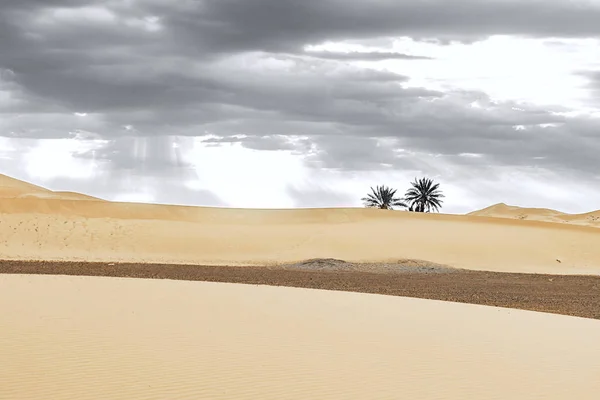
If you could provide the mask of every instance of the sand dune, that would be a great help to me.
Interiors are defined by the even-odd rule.
[[[414,399],[595,399],[600,391],[600,325],[598,321],[512,310],[406,298],[286,288],[158,280],[48,276],[0,275],[0,399],[196,399]],[[247,210],[109,202],[70,192],[55,192],[6,177],[0,177],[0,259],[156,262],[225,265],[281,264],[313,258],[332,258],[358,262],[419,260],[468,269],[565,274],[600,274],[600,230],[591,223],[566,223],[556,220],[570,216],[549,210],[536,211],[537,218],[514,218],[515,209],[488,209],[484,215],[440,215],[364,209]]]
[[[326,291],[227,284],[108,278],[0,275],[0,351],[2,355],[0,398],[13,400],[160,399],[410,399],[417,400],[510,399],[562,399],[595,400],[600,390],[600,325],[599,321],[513,310],[416,299]]]
[[[218,265],[258,265],[293,262],[314,258],[333,258],[359,262],[387,262],[403,259],[423,260],[460,268],[518,272],[538,272],[562,274],[600,274],[600,229],[593,227],[491,217],[427,214],[367,209],[317,209],[261,210],[191,207],[75,200],[40,196],[26,197],[27,189],[32,193],[45,193],[45,189],[5,178],[0,183],[4,198],[0,201],[0,257],[6,259],[160,262]],[[10,197],[17,190],[18,196]]]
[[[59,198],[67,200],[86,200],[99,201],[103,201],[105,200],[99,198],[79,193],[66,191],[54,191],[56,192],[52,192],[57,195]]]
[[[0,174],[0,199],[13,198],[30,198],[74,200],[89,200],[102,201],[101,199],[91,196],[75,192],[61,191],[52,191],[36,185],[25,182]]]
[[[541,208],[526,208],[515,206],[511,206],[501,203],[467,214],[473,216],[479,216],[525,220],[541,221],[559,223],[566,223],[578,225],[597,227],[600,228],[600,210],[587,213],[577,214],[569,214],[554,210]]]
[[[23,194],[28,195],[51,193],[51,191],[42,187],[12,178],[5,175],[0,174],[0,197],[18,197]]]

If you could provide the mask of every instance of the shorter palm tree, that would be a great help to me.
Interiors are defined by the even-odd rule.
[[[437,212],[442,206],[443,198],[444,196],[439,188],[439,183],[434,183],[433,180],[427,178],[415,179],[415,181],[411,183],[412,187],[405,193],[405,200],[410,204],[409,211],[420,212],[431,212],[432,210]]]
[[[389,209],[391,210],[395,207],[406,207],[406,204],[403,199],[395,196],[397,190],[389,188],[384,185],[378,186],[375,189],[371,187],[372,194],[370,193],[365,197],[361,199],[364,203],[365,207],[374,208],[385,209]]]

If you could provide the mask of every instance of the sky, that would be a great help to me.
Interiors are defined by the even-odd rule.
[[[358,207],[371,186],[386,184],[404,193],[416,177],[430,177],[438,183],[446,196],[442,212],[459,214],[500,202],[529,207],[546,207],[572,213],[600,210],[600,0],[425,0],[87,0],[2,0],[0,7],[0,172],[56,190],[78,191],[110,200],[229,207],[276,208],[305,207]]]

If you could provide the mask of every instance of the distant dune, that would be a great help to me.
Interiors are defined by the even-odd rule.
[[[260,265],[294,262],[314,258],[332,258],[356,262],[389,262],[401,259],[420,260],[459,268],[517,272],[538,272],[560,274],[600,274],[600,231],[594,223],[552,223],[560,218],[580,221],[582,217],[569,216],[549,210],[528,210],[527,218],[512,218],[521,214],[523,209],[500,205],[468,215],[428,214],[357,208],[267,210],[194,207],[109,202],[74,193],[55,192],[7,177],[1,176],[0,184],[0,257],[7,259],[161,262],[215,265]]]
[[[501,203],[467,214],[473,216],[479,216],[525,220],[552,222],[557,223],[564,223],[587,226],[600,227],[600,210],[581,214],[569,214],[554,210],[542,208],[526,208],[515,206],[510,206],[503,203]]]
[[[104,201],[101,199],[87,195],[74,192],[62,191],[53,191],[25,182],[0,174],[0,199],[13,198],[30,198],[74,200],[87,200]]]

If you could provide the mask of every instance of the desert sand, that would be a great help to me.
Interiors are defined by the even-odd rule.
[[[73,193],[56,192],[0,175],[0,258],[14,260],[55,260],[164,263],[217,265],[265,265],[292,262],[314,258],[333,258],[356,262],[387,262],[399,260],[420,260],[459,268],[494,271],[563,274],[600,274],[600,231],[593,220],[576,224],[552,222],[554,215],[543,221],[525,219],[497,218],[503,211],[496,207],[493,216],[429,214],[356,208],[272,210],[212,208],[108,202]]]
[[[2,352],[0,398],[13,400],[120,399],[411,399],[418,400],[511,399],[596,399],[600,389],[600,325],[599,321],[523,311],[396,297],[302,289],[199,282],[87,277],[1,275],[0,280],[0,348]]]
[[[523,308],[598,318],[597,277],[575,275],[600,275],[600,230],[594,221],[578,218],[572,222],[557,221],[557,214],[534,213],[538,217],[516,218],[514,208],[495,207],[476,215],[423,214],[366,209],[245,210],[109,202],[73,192],[56,192],[0,175],[0,257],[2,261],[0,279],[0,399],[241,399],[458,399],[596,399],[600,389],[600,324],[597,320],[478,305],[359,293],[267,286],[277,284],[384,293]],[[380,272],[306,271],[308,264],[298,263],[290,270],[283,265],[317,257],[369,263],[379,262]],[[261,286],[172,280],[168,278],[254,282]],[[114,277],[90,277],[18,274],[29,267],[33,273],[107,275]],[[19,260],[87,261],[76,263],[27,263]],[[392,269],[399,265],[417,271],[414,275]],[[345,269],[349,264],[333,260],[334,267]],[[519,272],[511,275],[469,270]],[[117,278],[124,275],[163,279]],[[158,263],[194,264],[181,266]]]

